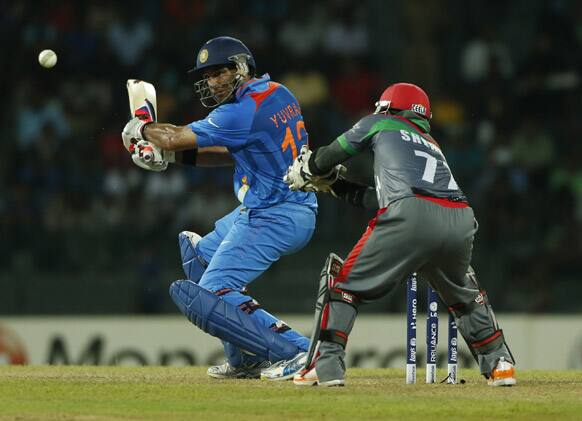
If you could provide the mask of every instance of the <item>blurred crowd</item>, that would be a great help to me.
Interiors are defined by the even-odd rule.
[[[312,146],[326,144],[372,110],[379,93],[391,82],[408,81],[421,85],[430,95],[433,107],[432,131],[442,146],[456,179],[469,197],[480,223],[474,262],[486,288],[494,295],[498,311],[546,312],[579,311],[581,306],[571,298],[582,295],[582,200],[581,131],[582,2],[533,0],[525,2],[438,0],[418,1],[380,1],[203,0],[81,1],[37,2],[9,0],[0,3],[0,31],[3,47],[0,86],[5,98],[2,116],[3,138],[0,159],[0,280],[5,290],[16,280],[21,283],[46,277],[72,283],[86,272],[125,281],[141,295],[136,306],[126,311],[159,311],[160,280],[167,272],[178,274],[177,232],[186,229],[202,233],[210,231],[215,220],[236,206],[229,169],[172,168],[158,175],[135,168],[121,144],[120,132],[129,116],[125,84],[128,77],[153,81],[158,91],[158,114],[161,120],[183,125],[205,116],[187,72],[193,65],[199,48],[206,39],[221,35],[237,36],[253,51],[259,71],[288,86],[300,100]],[[322,199],[318,230],[311,246],[324,250],[347,249],[363,230],[370,213]],[[39,52],[47,47],[57,51],[59,63],[52,69],[42,69],[35,60]],[[371,169],[364,158],[351,166]],[[303,263],[317,269],[322,261]],[[23,309],[4,306],[17,314]]]

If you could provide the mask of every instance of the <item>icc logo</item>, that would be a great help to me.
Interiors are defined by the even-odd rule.
[[[24,365],[28,363],[28,358],[25,349],[17,335],[11,330],[0,325],[0,364]]]

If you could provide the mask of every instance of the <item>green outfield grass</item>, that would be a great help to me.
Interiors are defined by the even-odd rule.
[[[461,376],[467,383],[457,385],[435,384],[404,385],[404,370],[386,369],[350,369],[345,388],[296,387],[290,382],[269,382],[257,380],[215,380],[207,377],[203,367],[158,367],[0,366],[0,420],[187,420],[210,419],[216,420],[271,419],[426,419],[493,419],[497,420],[516,419],[582,419],[582,371],[519,371],[518,386],[510,388],[489,388],[475,370],[461,370]],[[424,373],[421,369],[418,374],[419,379],[423,379]]]

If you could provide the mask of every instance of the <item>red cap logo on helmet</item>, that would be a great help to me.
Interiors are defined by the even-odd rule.
[[[421,88],[416,85],[408,83],[395,83],[397,84],[390,85],[382,94],[378,102],[376,103],[377,111],[393,109],[400,110],[409,110],[426,118],[431,118],[430,104],[428,96]]]

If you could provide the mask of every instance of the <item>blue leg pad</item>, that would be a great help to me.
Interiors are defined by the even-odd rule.
[[[179,245],[181,253],[183,269],[187,279],[191,280],[194,282],[198,283],[204,272],[208,264],[198,251],[196,246],[202,237],[195,233],[187,231],[184,231],[179,234]]]
[[[187,280],[180,280],[174,282],[170,287],[170,296],[183,314],[195,325],[207,333],[255,355],[268,359],[273,362],[292,358],[301,350],[270,329],[262,325],[240,309],[228,303],[191,281]]]

